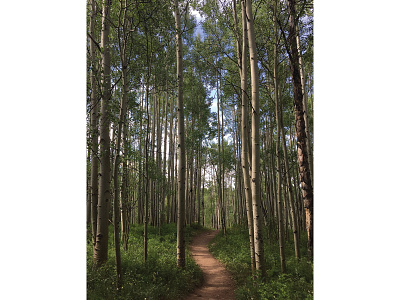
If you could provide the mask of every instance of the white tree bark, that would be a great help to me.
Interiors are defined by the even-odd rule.
[[[179,163],[178,188],[178,202],[177,229],[177,264],[178,268],[185,268],[185,241],[184,236],[185,214],[185,178],[186,156],[185,158],[184,123],[183,98],[183,59],[181,23],[178,1],[174,0],[175,12],[175,19],[176,41],[177,71],[177,97],[178,119],[178,141]]]
[[[250,56],[251,79],[252,87],[252,180],[252,199],[253,211],[255,246],[255,253],[256,269],[261,272],[261,276],[265,278],[266,272],[265,268],[264,249],[262,227],[263,222],[262,221],[263,216],[261,212],[260,181],[260,150],[259,125],[260,121],[259,106],[259,79],[258,62],[255,38],[254,25],[251,1],[247,0],[246,3],[246,15],[248,31],[249,48]]]
[[[108,212],[111,199],[110,184],[110,143],[109,126],[110,122],[109,113],[109,104],[111,97],[110,64],[109,31],[110,30],[108,20],[110,13],[111,0],[104,0],[103,3],[101,45],[103,47],[102,60],[102,67],[103,71],[102,86],[103,88],[101,102],[100,133],[100,182],[98,206],[96,244],[94,250],[94,265],[99,266],[106,262],[108,257]]]

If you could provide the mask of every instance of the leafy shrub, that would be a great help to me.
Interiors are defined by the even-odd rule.
[[[266,240],[264,244],[265,256],[265,260],[267,271],[267,277],[265,281],[258,279],[254,280],[251,272],[250,251],[248,236],[248,231],[246,227],[236,226],[227,230],[227,234],[225,238],[221,232],[210,246],[210,251],[225,264],[228,270],[232,273],[233,277],[236,281],[236,288],[235,293],[237,299],[250,299],[259,300],[269,299],[294,300],[313,299],[313,264],[304,257],[299,260],[294,257],[294,248],[293,243],[289,238],[285,248],[287,270],[287,274],[281,274],[280,267],[280,260],[279,247],[277,241],[273,242]],[[305,256],[307,252],[306,245],[306,237],[302,236],[300,246],[301,253]]]
[[[180,270],[176,268],[176,224],[165,224],[160,229],[148,226],[148,258],[146,264],[144,261],[144,252],[143,225],[135,225],[130,230],[129,243],[129,247],[128,251],[121,250],[121,258],[123,285],[121,290],[117,291],[116,286],[115,254],[112,239],[112,227],[110,230],[110,240],[108,261],[101,267],[97,269],[93,268],[93,253],[92,246],[88,244],[87,251],[87,300],[112,299],[178,299],[187,294],[196,287],[201,285],[203,279],[201,269],[197,266],[188,253],[186,259],[186,270]],[[203,228],[186,227],[186,237],[188,245],[191,237]]]

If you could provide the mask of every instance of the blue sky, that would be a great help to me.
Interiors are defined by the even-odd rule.
[[[197,28],[196,26],[195,31],[194,33],[196,37],[199,33],[201,37],[202,39],[204,35],[202,28],[202,27],[199,23],[199,22],[204,21],[205,18],[200,16],[200,12],[196,10],[190,9],[191,13],[196,18],[197,24]]]

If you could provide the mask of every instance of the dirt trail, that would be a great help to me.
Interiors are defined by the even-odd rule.
[[[208,230],[194,238],[189,248],[196,262],[201,268],[203,270],[204,278],[204,284],[185,299],[186,300],[198,299],[217,300],[234,300],[234,283],[229,273],[219,261],[213,257],[209,251],[207,246],[213,238],[217,235],[218,231]]]

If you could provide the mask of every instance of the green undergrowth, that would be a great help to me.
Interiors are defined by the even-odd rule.
[[[251,272],[248,230],[246,227],[241,227],[237,226],[227,230],[227,234],[225,237],[221,231],[210,245],[210,250],[214,256],[223,262],[232,275],[236,282],[236,289],[235,291],[236,299],[267,299],[294,300],[313,299],[313,264],[307,260],[306,255],[307,251],[306,247],[307,239],[306,235],[301,235],[300,244],[302,258],[299,260],[295,258],[294,254],[293,235],[289,235],[289,239],[285,243],[286,264],[287,272],[283,275],[280,270],[280,258],[278,241],[265,241],[264,245],[267,276],[265,280],[258,279],[254,282]]]
[[[144,261],[144,250],[143,225],[135,225],[130,227],[129,246],[128,251],[123,250],[121,245],[121,259],[123,283],[122,288],[117,292],[116,282],[115,252],[113,242],[113,229],[110,225],[108,260],[103,266],[97,269],[93,268],[93,251],[91,243],[88,240],[87,251],[87,300],[116,299],[179,299],[187,294],[196,287],[202,285],[203,277],[201,270],[186,251],[186,270],[178,270],[176,266],[176,224],[165,224],[161,228],[159,233],[159,228],[148,226],[148,258],[146,264]],[[203,230],[201,226],[193,225],[185,228],[186,241],[186,245],[188,245],[193,235]]]

